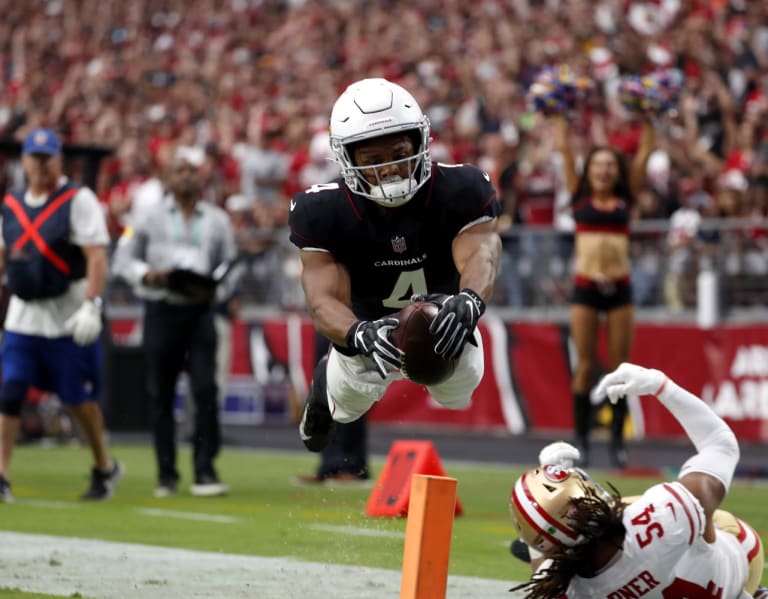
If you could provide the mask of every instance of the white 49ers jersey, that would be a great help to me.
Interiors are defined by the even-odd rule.
[[[703,509],[697,499],[679,482],[666,482],[651,487],[641,497],[626,508],[623,519],[626,530],[623,549],[615,560],[593,578],[573,577],[567,593],[569,599],[593,598],[598,599],[733,599],[747,596],[742,590],[748,575],[748,557],[736,537],[728,533],[717,531],[716,542],[709,544],[703,538],[706,521]]]

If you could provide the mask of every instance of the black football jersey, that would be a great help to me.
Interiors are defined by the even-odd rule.
[[[459,276],[452,258],[452,241],[465,226],[479,219],[498,216],[500,209],[495,190],[487,174],[474,166],[437,164],[433,169],[431,178],[410,201],[400,207],[383,209],[373,201],[353,193],[341,180],[317,185],[296,195],[291,202],[289,218],[290,240],[300,248],[316,248],[328,251],[348,270],[351,282],[352,309],[358,318],[370,320],[395,312],[409,303],[413,293],[454,293],[458,292]]]

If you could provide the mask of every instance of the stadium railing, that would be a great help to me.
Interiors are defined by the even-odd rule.
[[[756,319],[764,321],[768,299],[768,219],[702,219],[694,230],[671,229],[669,220],[636,221],[631,228],[630,245],[633,294],[638,320],[681,322],[746,322]],[[572,278],[573,234],[546,227],[515,227],[503,232],[503,256],[491,306],[504,316],[526,320],[566,320]],[[297,249],[289,243],[286,230],[275,230],[273,234],[275,244],[260,254],[244,254],[241,293],[244,317],[304,309],[303,294],[299,279],[301,270]],[[110,314],[134,315],[140,304],[124,283],[111,278],[108,291]]]

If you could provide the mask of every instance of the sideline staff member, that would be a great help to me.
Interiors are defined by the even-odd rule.
[[[169,192],[158,206],[139,215],[133,228],[126,229],[118,245],[113,262],[114,272],[128,281],[145,301],[143,347],[146,363],[146,391],[152,409],[154,442],[158,471],[158,484],[155,497],[165,497],[175,494],[180,476],[176,467],[176,430],[173,412],[176,381],[186,367],[196,408],[193,439],[194,482],[190,493],[200,496],[226,495],[229,487],[221,482],[214,467],[214,461],[220,449],[221,439],[215,374],[216,360],[216,335],[214,325],[214,296],[188,294],[170,288],[169,274],[175,269],[185,269],[209,277],[222,264],[236,257],[235,239],[228,215],[222,209],[201,200],[202,180],[199,170],[203,156],[194,148],[180,147],[169,165],[166,183]],[[225,282],[216,290],[221,297],[226,295]]]
[[[108,267],[107,247],[109,240],[105,218],[97,198],[90,189],[74,184],[63,175],[60,139],[52,130],[39,128],[28,133],[22,147],[22,163],[28,186],[19,192],[7,194],[2,207],[2,240],[0,244],[0,274],[5,270],[11,297],[4,324],[5,330],[2,347],[3,382],[0,388],[0,502],[11,502],[13,498],[7,476],[13,448],[20,428],[20,412],[30,385],[55,392],[74,418],[88,443],[94,459],[90,487],[80,498],[87,500],[108,500],[123,475],[123,465],[110,457],[104,434],[103,416],[97,399],[101,390],[102,350],[99,338],[102,328],[101,299]]]

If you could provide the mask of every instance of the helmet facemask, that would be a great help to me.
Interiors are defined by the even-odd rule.
[[[374,165],[358,166],[354,165],[354,160],[350,160],[348,171],[354,178],[354,185],[348,185],[361,195],[386,207],[395,207],[403,205],[411,199],[422,185],[427,181],[428,177],[423,175],[424,154],[417,151],[414,155],[394,161]],[[404,164],[407,168],[407,176],[404,178],[399,175],[384,174],[382,171],[396,167],[401,168]],[[377,182],[372,183],[366,178],[365,173],[372,174]]]

